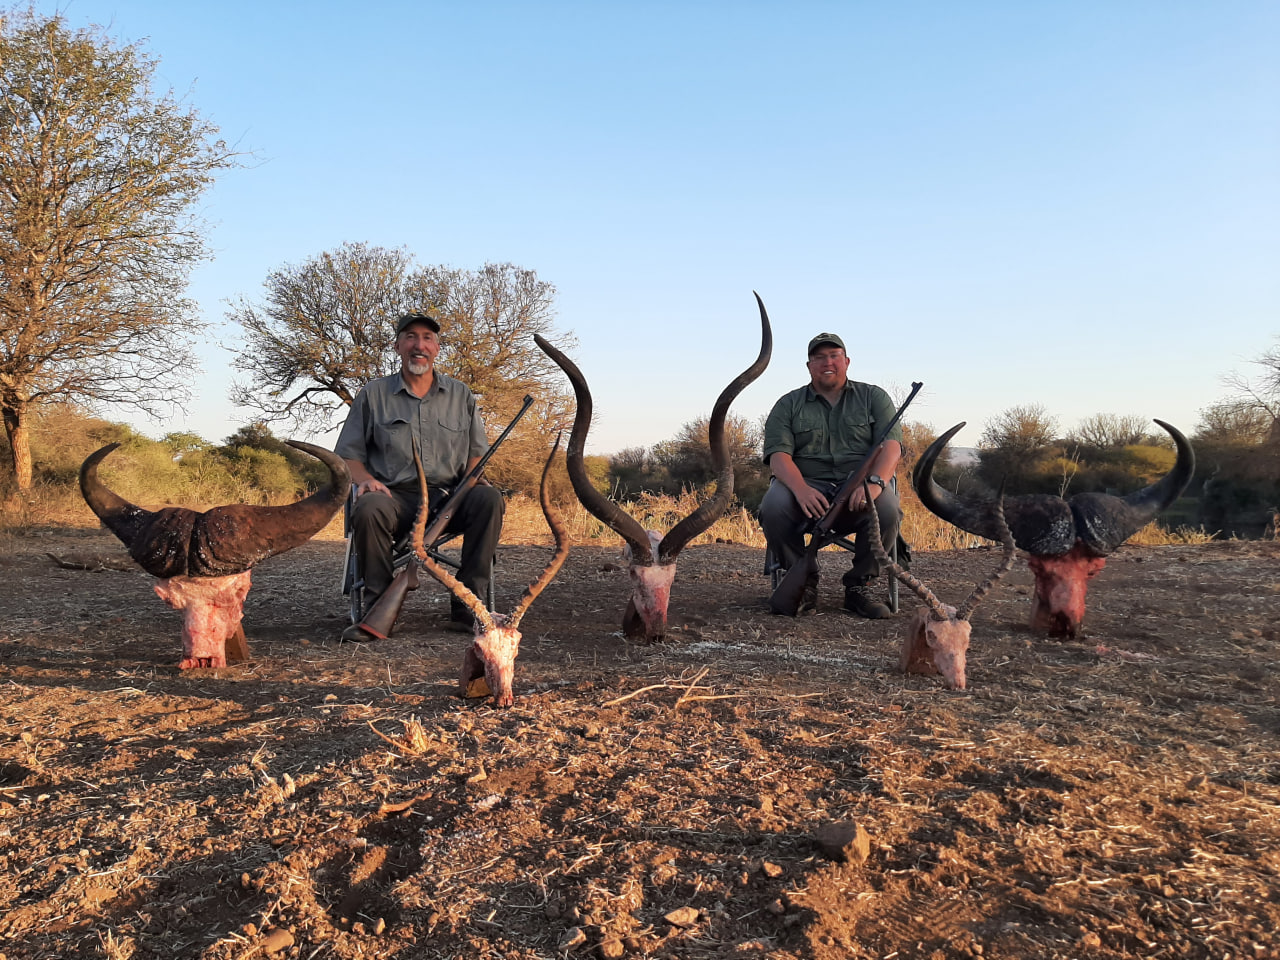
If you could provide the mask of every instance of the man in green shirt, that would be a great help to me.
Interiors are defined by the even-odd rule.
[[[365,581],[365,611],[386,590],[392,579],[392,547],[410,529],[422,498],[412,453],[416,444],[422,459],[433,509],[489,449],[474,395],[466,385],[434,369],[440,346],[440,323],[428,314],[410,313],[398,318],[394,350],[402,361],[399,373],[370,382],[354,399],[334,451],[346,461],[358,497],[350,519],[353,543]],[[467,495],[445,531],[464,535],[458,579],[479,597],[486,597],[492,562],[501,535],[503,502],[499,491],[481,481]],[[473,617],[460,601],[452,597],[450,628],[470,632]],[[343,640],[374,640],[356,624],[344,631]]]
[[[826,513],[837,487],[869,451],[878,428],[892,419],[897,409],[881,387],[847,379],[850,362],[840,336],[820,332],[808,345],[809,384],[783,396],[772,408],[765,425],[764,458],[774,477],[758,512],[769,547],[786,569],[800,560],[804,553],[804,534],[808,526]],[[869,548],[871,519],[863,488],[854,489],[832,532],[856,538],[851,568],[843,575],[846,610],[869,619],[888,617],[889,607],[875,597],[870,585],[879,575],[879,565]],[[901,508],[894,488],[890,483],[901,455],[901,428],[896,425],[871,465],[868,483],[884,543],[896,542]],[[807,584],[797,615],[815,612],[819,580],[816,572]]]

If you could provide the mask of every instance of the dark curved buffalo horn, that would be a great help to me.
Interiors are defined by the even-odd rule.
[[[1182,495],[1195,471],[1194,451],[1185,436],[1170,424],[1156,419],[1156,423],[1171,435],[1177,449],[1177,458],[1171,471],[1155,483],[1122,498],[1101,494],[1079,494],[1070,499],[1080,538],[1089,550],[1100,556],[1108,555]]]
[[[97,478],[97,464],[118,445],[109,445],[92,454],[82,465],[80,479],[84,499],[105,524],[128,547],[132,558],[147,572],[162,579],[176,576],[217,577],[243,572],[262,560],[301,545],[326,525],[346,499],[351,480],[344,461],[331,451],[306,443],[287,441],[290,445],[322,460],[332,473],[330,485],[293,504],[273,508],[240,504],[221,506],[202,513],[174,506],[153,512],[139,508],[110,491]]]
[[[660,542],[658,550],[660,564],[672,562],[688,542],[706,530],[721,517],[732,499],[734,484],[734,473],[724,427],[730,405],[746,386],[758,378],[767,366],[771,357],[772,343],[771,325],[762,299],[753,291],[758,303],[762,327],[761,346],[757,359],[723,390],[714,405],[709,424],[709,443],[713,468],[717,476],[717,487],[714,496],[673,527]]]
[[[1025,495],[1004,498],[1003,511],[1008,528],[1013,534],[1016,546],[1034,555],[1058,555],[1070,550],[1076,539],[1075,522],[1069,505],[1062,498],[1045,495]],[[1002,542],[1002,531],[996,522],[989,502],[964,500],[937,485],[931,478],[935,462],[949,440],[966,424],[962,421],[937,438],[925,451],[913,470],[912,485],[924,506],[942,519],[967,532],[998,542]]]
[[[131,546],[141,531],[145,529],[155,516],[153,512],[142,509],[120,497],[104,485],[97,477],[98,463],[117,448],[120,443],[111,443],[90,454],[82,464],[79,475],[79,482],[83,498],[100,520],[127,546]]]
[[[1173,437],[1179,453],[1173,469],[1162,480],[1124,498],[1096,493],[1077,494],[1069,500],[1049,495],[1023,495],[1004,499],[1004,514],[1018,547],[1035,556],[1057,556],[1070,552],[1078,538],[1090,553],[1105,557],[1181,495],[1194,473],[1194,452],[1185,437],[1169,424],[1156,420]],[[931,479],[935,461],[951,437],[966,424],[961,422],[934,441],[921,457],[913,472],[912,483],[922,503],[937,516],[970,533],[1000,542],[1001,537],[985,502],[967,502],[943,489]]]
[[[573,488],[580,501],[587,510],[621,536],[630,547],[632,565],[649,567],[654,561],[654,554],[648,535],[638,522],[597,490],[587,476],[583,460],[586,438],[593,412],[593,403],[585,378],[573,362],[539,335],[534,334],[535,342],[566,374],[572,384],[576,398],[576,412],[566,453],[566,468]]]

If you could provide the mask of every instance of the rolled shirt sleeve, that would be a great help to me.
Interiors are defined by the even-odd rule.
[[[368,409],[367,390],[361,390],[354,399],[340,432],[334,453],[343,458],[368,465],[368,457],[365,433],[367,429]]]

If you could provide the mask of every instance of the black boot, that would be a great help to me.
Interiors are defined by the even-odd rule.
[[[470,609],[455,598],[451,598],[451,604],[450,617],[446,628],[456,632],[467,633],[474,632],[475,619]]]
[[[891,611],[888,605],[877,599],[872,594],[871,585],[875,580],[869,580],[858,584],[846,586],[844,609],[849,612],[868,619],[882,619],[890,616]]]
[[[810,615],[816,613],[818,608],[819,573],[813,573],[808,578],[804,586],[801,599],[796,610],[797,617]]]

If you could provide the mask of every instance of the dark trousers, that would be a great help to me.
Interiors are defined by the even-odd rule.
[[[393,576],[392,551],[394,543],[410,531],[421,500],[418,489],[393,489],[393,496],[374,492],[362,495],[356,501],[351,518],[353,543],[365,581],[366,609],[385,591]],[[458,579],[484,602],[488,590],[492,563],[501,534],[504,504],[500,493],[491,486],[477,484],[465,497],[445,529],[447,533],[462,533],[463,542]],[[432,488],[429,492],[433,512],[443,498],[443,492]],[[456,613],[464,608],[454,597],[452,607]]]
[[[759,519],[769,547],[785,568],[790,569],[805,553],[804,536],[813,522],[803,513],[790,490],[774,478],[759,507]],[[834,534],[846,536],[853,535],[855,546],[851,568],[841,577],[845,588],[865,583],[879,575],[881,566],[871,552],[869,544],[871,517],[868,511],[850,512],[846,509],[839,516],[832,529]],[[883,544],[896,543],[901,515],[899,499],[892,486],[888,486],[876,496],[875,505]],[[838,485],[832,482],[808,480],[808,485],[822,492],[830,502]]]

